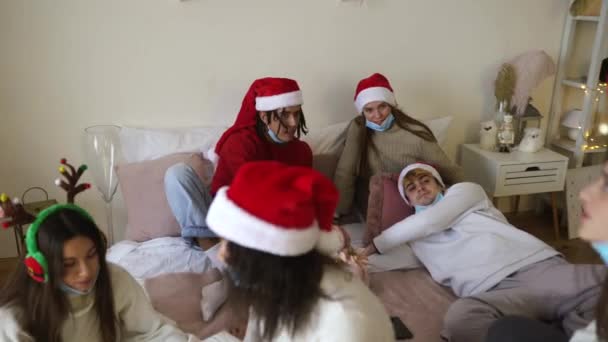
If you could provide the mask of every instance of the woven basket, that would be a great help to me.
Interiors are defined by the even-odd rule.
[[[571,15],[576,16],[599,16],[601,10],[602,4],[602,0],[576,0],[571,4],[570,11]]]

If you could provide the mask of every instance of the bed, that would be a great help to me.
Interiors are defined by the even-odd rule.
[[[216,277],[207,279],[203,275],[211,269],[211,260],[201,251],[190,248],[184,240],[178,237],[163,237],[140,243],[129,241],[118,242],[108,251],[108,260],[121,266],[131,273],[146,290],[157,310],[174,321],[184,330],[202,337],[209,336],[232,325],[235,320],[229,310],[221,310],[210,324],[204,322],[198,305],[201,296],[200,288]],[[399,268],[388,271],[378,271],[379,267],[392,267],[381,264],[370,276],[370,287],[386,306],[388,313],[392,316],[398,316],[415,335],[412,341],[429,342],[442,341],[439,335],[443,317],[449,305],[455,298],[451,291],[434,282],[423,268],[404,270]],[[358,236],[363,229],[363,223],[345,226],[352,236]],[[175,299],[180,296],[188,297],[180,300]],[[357,242],[354,237],[353,242],[356,246]]]
[[[163,209],[151,208],[162,204],[149,202],[154,197],[157,201],[161,196],[152,196],[150,192],[158,191],[162,185],[157,184],[162,170],[150,166],[169,155],[194,151],[206,157],[224,128],[199,128],[179,130],[146,129],[126,127],[121,134],[124,155],[129,165],[140,164],[119,176],[127,213],[127,239],[114,244],[108,251],[107,259],[125,268],[144,288],[155,308],[184,330],[203,338],[220,331],[242,325],[247,318],[231,309],[230,301],[219,309],[212,321],[203,322],[200,304],[202,287],[218,279],[220,275],[212,266],[214,252],[206,253],[192,248],[180,237],[175,229],[175,222],[158,216]],[[440,333],[444,314],[455,297],[450,290],[434,282],[426,270],[422,268],[410,251],[396,249],[388,255],[377,256],[370,259],[370,289],[381,299],[390,315],[399,317],[414,334],[412,341],[441,342]],[[343,139],[343,133],[347,122],[328,126],[307,137],[315,156],[314,167],[332,178]],[[343,226],[349,231],[354,246],[361,246],[366,226],[362,221]],[[201,173],[213,173],[212,166],[202,163]],[[146,225],[161,225],[150,230]],[[162,162],[168,164],[175,161],[170,159]],[[444,119],[440,127],[447,128]],[[438,126],[431,122],[430,127]]]

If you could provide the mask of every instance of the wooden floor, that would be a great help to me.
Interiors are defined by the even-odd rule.
[[[515,226],[535,236],[549,244],[563,254],[567,260],[573,263],[592,263],[601,264],[602,260],[590,246],[587,242],[579,239],[565,240],[563,239],[556,241],[552,224],[552,219],[550,213],[544,214],[540,216],[535,216],[533,212],[527,212],[516,215],[506,215],[508,220]],[[561,235],[563,237],[567,236],[566,230],[562,226]]]
[[[16,258],[3,258],[5,259],[0,259],[0,286],[2,286],[6,281],[15,268],[18,259]]]
[[[579,239],[555,241],[552,225],[551,215],[536,216],[531,212],[515,215],[507,215],[508,220],[515,226],[536,236],[549,244],[565,255],[566,259],[573,263],[602,263],[601,260],[589,245],[588,243]],[[18,258],[9,258],[7,259],[0,259],[0,285],[2,285],[13,271],[17,263]],[[566,236],[566,232],[562,231],[562,236]]]

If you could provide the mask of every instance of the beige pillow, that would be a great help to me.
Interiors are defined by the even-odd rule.
[[[193,168],[203,183],[207,185],[211,182],[213,171],[213,166],[210,161],[203,159],[199,153],[177,153],[153,160],[120,165],[117,168],[119,182],[127,210],[127,224],[126,239],[140,242],[160,237],[173,236],[180,236],[180,228],[168,204],[164,189],[164,176],[167,169],[176,163],[185,162]]]

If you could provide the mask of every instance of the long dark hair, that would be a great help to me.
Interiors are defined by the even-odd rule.
[[[265,112],[265,115],[264,119],[260,118],[259,111],[256,114],[256,131],[260,137],[267,137],[268,126],[273,118],[279,120],[280,125],[278,129],[287,129],[280,116],[280,114],[283,109],[274,110]],[[299,139],[302,134],[306,135],[308,133],[308,129],[306,125],[306,121],[302,110],[300,110],[299,115],[299,120],[296,131],[295,136]]]
[[[231,242],[227,242],[227,263],[230,269],[238,278],[238,283],[231,289],[231,298],[245,309],[251,308],[257,320],[264,341],[271,340],[283,328],[287,328],[292,337],[309,324],[314,309],[319,299],[327,298],[320,286],[325,267],[340,267],[334,260],[314,250],[304,255],[291,257],[283,257],[247,248]]]
[[[596,309],[596,328],[597,336],[599,341],[608,341],[608,277],[606,277],[603,284],[602,289]]]
[[[100,323],[99,332],[104,342],[112,342],[117,340],[117,319],[114,312],[114,303],[110,277],[106,261],[106,251],[105,240],[101,232],[95,224],[78,212],[68,209],[64,209],[51,214],[41,223],[37,236],[38,249],[47,258],[49,275],[47,283],[38,283],[29,276],[24,263],[20,263],[8,282],[0,292],[0,307],[10,306],[15,308],[18,313],[18,320],[24,330],[37,341],[61,342],[61,329],[70,312],[70,304],[66,294],[59,288],[63,277],[63,247],[65,242],[79,236],[87,237],[94,243],[99,259],[99,273],[95,285],[95,295],[94,309],[97,313]]]
[[[437,141],[431,130],[423,123],[408,115],[397,107],[391,106],[391,112],[395,119],[395,124],[404,130],[408,131],[426,141],[433,142]],[[365,116],[362,114],[355,119],[355,123],[360,127],[361,136],[360,139],[361,143],[360,145],[362,149],[361,152],[360,165],[360,172],[368,172],[367,168],[368,154],[368,144],[378,154],[378,150],[371,138],[375,131],[366,127],[366,121]]]

